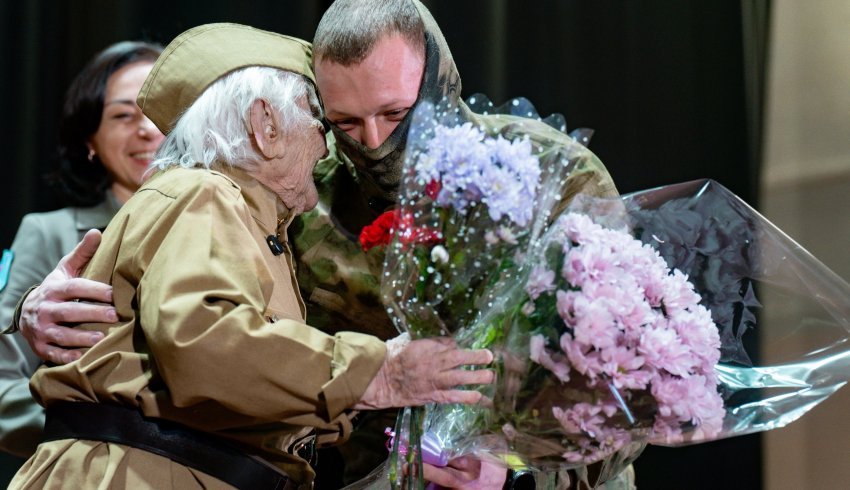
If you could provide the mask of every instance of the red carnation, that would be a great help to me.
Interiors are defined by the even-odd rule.
[[[413,217],[411,213],[404,213],[400,220],[400,228],[399,239],[401,243],[405,245],[414,244],[424,244],[428,245],[441,242],[442,238],[442,234],[437,230],[426,227],[416,227],[413,223]]]
[[[397,218],[398,212],[394,210],[382,213],[373,223],[364,227],[359,237],[359,241],[364,251],[367,251],[379,245],[387,245],[390,241]]]
[[[399,240],[403,245],[416,244],[428,244],[439,243],[442,239],[442,235],[439,231],[426,227],[420,227],[414,226],[412,214],[408,213],[401,215],[398,210],[383,212],[374,222],[363,228],[359,237],[359,241],[363,250],[367,251],[377,246],[389,244],[396,227],[400,227]]]

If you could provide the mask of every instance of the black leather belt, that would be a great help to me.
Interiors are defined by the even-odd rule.
[[[92,440],[116,443],[147,451],[165,457],[185,466],[193,468],[227,483],[239,489],[295,490],[299,485],[282,472],[268,464],[238,450],[227,443],[206,433],[167,420],[144,417],[138,409],[106,404],[83,402],[63,402],[53,403],[46,411],[45,441],[72,439]]]

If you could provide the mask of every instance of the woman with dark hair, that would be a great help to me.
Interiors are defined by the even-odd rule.
[[[0,294],[0,325],[8,325],[18,300],[26,289],[41,281],[77,243],[90,228],[104,229],[122,205],[141,185],[145,172],[164,136],[137,106],[136,99],[144,81],[162,50],[161,46],[142,42],[127,41],[114,44],[97,54],[74,79],[66,95],[60,128],[59,168],[51,180],[64,194],[70,206],[53,212],[30,214],[24,217],[11,248],[13,256],[5,287]],[[31,455],[40,441],[44,420],[44,409],[32,399],[28,384],[40,361],[19,335],[0,335],[0,428],[0,450],[24,457]]]
[[[96,56],[75,79],[67,92],[60,127],[60,165],[54,179],[72,206],[96,206],[109,197],[109,190],[121,204],[139,187],[143,174],[163,136],[155,126],[142,113],[136,104],[136,97],[143,82],[162,50],[161,46],[142,42],[124,41],[110,46]]]

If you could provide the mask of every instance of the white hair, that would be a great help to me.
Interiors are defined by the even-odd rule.
[[[161,145],[151,166],[152,170],[163,169],[175,166],[210,168],[213,163],[218,162],[250,169],[259,162],[259,155],[253,147],[248,131],[250,107],[258,99],[265,99],[277,111],[283,132],[303,130],[305,126],[311,124],[314,116],[296,103],[299,99],[306,98],[312,108],[319,107],[313,87],[304,76],[270,67],[251,66],[234,71],[212,83],[190,107],[179,117],[175,126]]]

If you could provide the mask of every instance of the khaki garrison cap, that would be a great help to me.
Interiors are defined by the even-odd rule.
[[[137,102],[145,115],[165,134],[169,133],[178,118],[203,92],[213,82],[232,71],[249,66],[267,66],[300,74],[306,77],[315,85],[315,77],[312,70],[312,47],[310,43],[299,39],[232,23],[218,23],[199,26],[182,33],[170,43],[159,57],[142,87]]]

